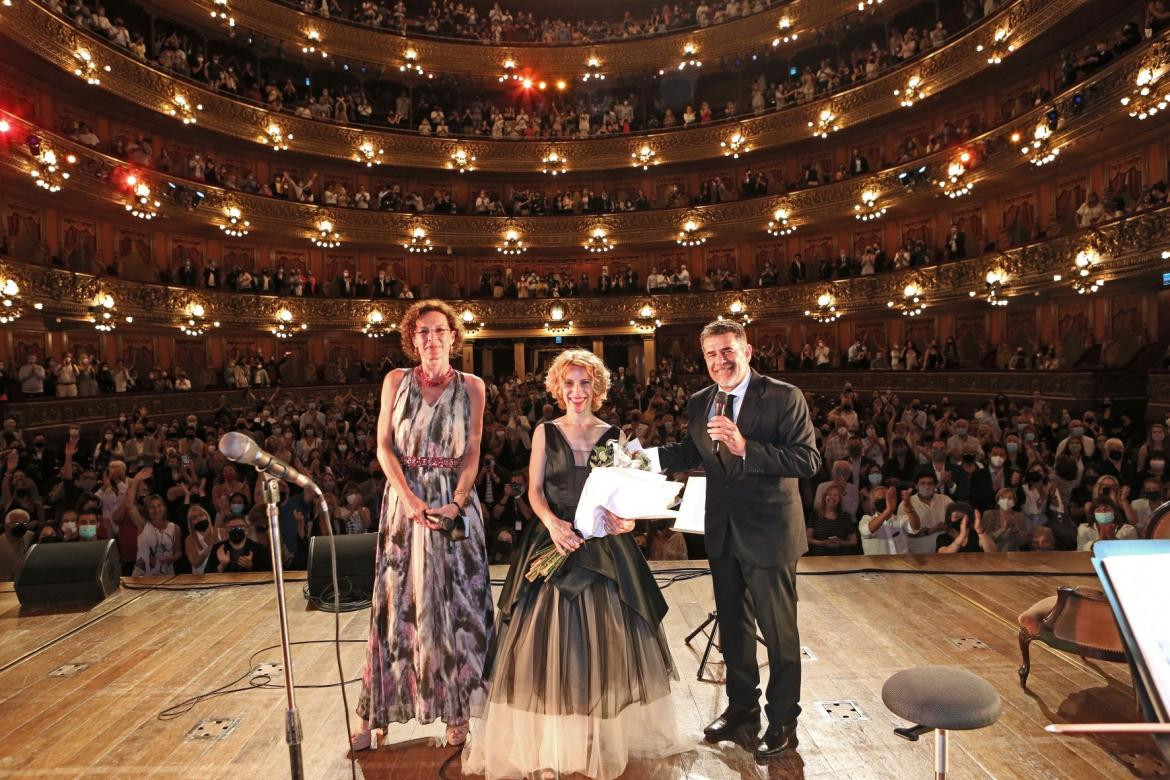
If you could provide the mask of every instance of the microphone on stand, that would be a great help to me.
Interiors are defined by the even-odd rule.
[[[227,459],[252,466],[258,471],[299,486],[303,490],[320,496],[321,492],[315,483],[307,476],[289,464],[260,448],[253,439],[242,433],[234,431],[223,434],[217,446]]]
[[[729,399],[728,393],[721,390],[716,393],[714,404],[714,416],[725,416],[726,409]],[[721,442],[717,440],[713,442],[713,449],[716,455],[719,455],[721,451]]]

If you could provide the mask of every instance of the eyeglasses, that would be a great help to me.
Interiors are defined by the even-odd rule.
[[[424,342],[429,341],[432,336],[442,340],[447,334],[452,332],[450,328],[437,328],[433,329],[425,328],[420,328],[415,331],[415,336]]]

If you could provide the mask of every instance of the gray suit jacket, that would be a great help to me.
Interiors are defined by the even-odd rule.
[[[717,388],[714,384],[692,395],[688,402],[688,434],[681,442],[658,448],[660,465],[667,471],[684,471],[703,465],[707,476],[705,529],[708,557],[714,559],[731,553],[748,567],[773,567],[793,565],[808,548],[797,478],[814,476],[821,467],[821,456],[816,447],[812,421],[802,392],[794,386],[752,371],[750,383],[735,420],[747,443],[744,459],[724,451],[722,463],[713,448],[713,443],[707,433],[707,419]]]

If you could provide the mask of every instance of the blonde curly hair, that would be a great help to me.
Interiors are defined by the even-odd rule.
[[[601,359],[591,351],[580,349],[568,349],[558,355],[548,370],[545,381],[545,388],[556,400],[561,409],[566,409],[567,405],[564,395],[563,386],[566,375],[571,367],[583,367],[589,374],[593,387],[593,395],[591,401],[592,411],[597,412],[604,403],[611,383],[610,372]]]

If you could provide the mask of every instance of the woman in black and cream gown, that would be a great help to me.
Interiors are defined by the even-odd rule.
[[[678,677],[660,624],[668,608],[641,553],[629,535],[633,522],[609,515],[606,524],[609,535],[584,542],[572,529],[572,519],[588,473],[592,449],[617,438],[619,430],[595,417],[608,389],[609,373],[599,358],[585,350],[569,350],[559,355],[548,372],[547,387],[567,414],[537,427],[534,432],[528,497],[539,522],[529,524],[499,600],[498,629],[489,662],[490,693],[486,705],[473,713],[470,738],[463,754],[463,772],[495,778],[580,774],[601,780],[618,777],[632,758],[659,758],[688,749],[678,736],[669,683]],[[529,582],[525,577],[534,554],[551,544],[571,555],[551,579]]]

